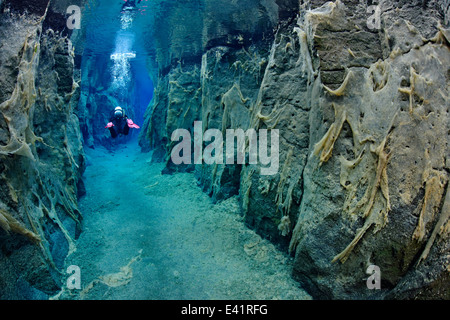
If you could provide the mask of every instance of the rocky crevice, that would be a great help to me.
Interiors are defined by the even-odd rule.
[[[217,203],[238,194],[241,213],[247,225],[294,257],[293,277],[317,299],[337,298],[412,299],[449,298],[450,223],[448,106],[449,54],[449,10],[439,1],[380,1],[380,29],[369,28],[367,7],[372,1],[251,1],[246,9],[233,4],[217,8],[217,1],[206,1],[186,9],[180,1],[172,11],[162,7],[168,16],[156,18],[155,25],[170,22],[155,35],[155,52],[158,63],[148,62],[156,88],[152,105],[148,108],[140,137],[140,145],[144,151],[153,150],[153,161],[166,162],[164,172],[193,171],[200,187]],[[82,217],[77,206],[77,198],[84,190],[81,178],[85,163],[82,145],[107,144],[103,128],[110,106],[117,104],[112,95],[90,91],[92,87],[101,87],[101,68],[82,79],[74,59],[76,55],[64,22],[65,1],[0,1],[0,39],[9,45],[0,46],[0,113],[0,266],[3,271],[0,280],[1,298],[48,298],[62,286],[64,258],[74,251]],[[172,131],[186,128],[192,136],[194,121],[202,121],[202,130],[217,129],[225,135],[227,129],[279,129],[279,171],[273,175],[263,175],[259,164],[208,164],[174,165],[169,156],[176,142],[171,141]],[[365,279],[368,265],[378,265],[381,271],[381,290],[367,290]],[[182,46],[186,29],[193,38],[188,46]],[[85,60],[84,68],[91,69],[96,62],[94,58]],[[178,22],[189,28],[171,28]],[[191,18],[189,25],[178,16]]]

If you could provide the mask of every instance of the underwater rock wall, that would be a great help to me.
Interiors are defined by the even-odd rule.
[[[85,191],[80,177],[84,169],[84,158],[78,119],[74,112],[79,96],[79,85],[74,79],[74,54],[68,31],[65,27],[67,3],[43,1],[3,1],[0,8],[0,42],[7,45],[0,46],[0,71],[2,75],[0,85],[0,245],[0,298],[5,299],[45,299],[57,292],[65,279],[64,258],[75,249],[74,239],[79,235],[81,215],[77,207],[77,198]]]
[[[236,38],[229,40],[210,32],[208,8],[204,14],[203,50],[201,54],[178,56],[174,64],[162,58],[153,104],[147,113],[140,144],[145,149],[154,149],[154,161],[166,161],[167,172],[194,170],[201,187],[216,201],[238,194],[246,224],[295,256],[293,275],[315,298],[449,298],[450,277],[449,142],[449,7],[440,1],[330,1],[259,1],[267,20],[276,16],[276,23],[267,28],[227,31]],[[182,127],[192,132],[195,120],[202,121],[203,129],[216,128],[223,132],[228,128],[280,129],[279,169],[276,175],[261,175],[259,165],[197,165],[175,166],[169,158],[174,144],[171,140],[172,131]],[[366,270],[372,264],[381,269],[381,290],[368,290]],[[375,5],[380,15],[376,18],[368,10],[369,5]],[[242,16],[232,14],[233,25],[238,25]]]
[[[310,153],[303,175],[303,196],[298,217],[289,248],[295,253],[294,275],[317,297],[329,297],[448,298],[450,248],[448,234],[449,219],[448,204],[448,122],[448,64],[449,60],[448,29],[444,29],[445,13],[439,2],[411,2],[407,4],[386,1],[379,4],[382,9],[380,30],[371,36],[364,20],[366,7],[360,3],[334,2],[308,12],[300,19],[299,24],[311,43],[309,52],[317,52],[312,69],[319,72],[322,84],[320,89],[312,100],[310,115]],[[381,291],[368,291],[363,280],[368,265],[377,265],[381,271]],[[343,67],[346,72],[339,87],[329,71],[322,79],[322,70],[331,70],[335,73]]]

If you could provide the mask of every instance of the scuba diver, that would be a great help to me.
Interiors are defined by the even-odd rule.
[[[122,7],[122,12],[130,10],[136,9],[136,0],[125,0],[125,2]],[[138,5],[141,1],[142,0],[138,0]]]
[[[129,131],[130,128],[134,128],[139,129],[140,127],[134,123],[131,119],[128,118],[124,110],[119,106],[117,107],[116,107],[110,119],[109,118],[109,122],[105,128],[107,128],[110,130],[111,136],[114,140],[119,134],[128,135]]]

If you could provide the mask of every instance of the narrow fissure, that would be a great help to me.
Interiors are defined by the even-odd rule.
[[[228,1],[126,0],[115,3],[106,0],[40,1],[0,0],[0,271],[0,299],[41,300],[233,300],[390,299],[450,299],[450,252],[448,122],[449,9],[441,1],[384,2],[263,0]]]

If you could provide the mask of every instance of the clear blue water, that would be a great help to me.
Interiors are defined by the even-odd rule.
[[[138,8],[132,11],[123,11],[121,2],[101,1],[92,1],[83,9],[82,20],[82,29],[85,34],[83,60],[94,57],[101,64],[106,64],[106,72],[102,72],[103,89],[113,89],[120,105],[134,105],[134,121],[142,124],[144,113],[152,98],[154,88],[147,65],[148,61],[153,59],[152,49],[150,26],[151,22],[150,15],[146,12],[149,1],[142,0]],[[131,102],[129,95],[131,89],[135,90],[135,94]],[[134,54],[134,58],[127,58],[129,53]],[[93,72],[91,70],[81,69],[85,73]],[[112,54],[117,58],[111,59]]]
[[[177,0],[136,0],[133,9],[124,8],[130,1],[91,0],[82,10],[82,29],[85,34],[84,57],[96,57],[99,65],[108,62],[107,72],[103,72],[103,87],[106,89],[112,86],[120,103],[134,104],[137,123],[142,120],[142,116],[152,97],[154,85],[151,81],[157,79],[159,70],[184,59],[195,59],[199,60],[204,50],[214,45],[229,44],[241,37],[250,41],[271,32],[277,21],[277,10],[270,1],[247,0],[243,1]],[[110,61],[111,54],[118,56],[131,53],[136,56],[131,59],[118,59]],[[137,90],[137,101],[129,101],[130,88]]]

